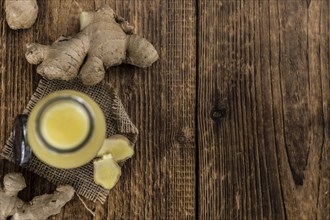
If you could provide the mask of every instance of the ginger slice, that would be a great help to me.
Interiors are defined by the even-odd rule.
[[[106,154],[108,155],[104,155],[101,159],[94,161],[94,182],[99,185],[106,189],[112,189],[118,181],[120,176],[121,176],[121,169],[114,159],[111,154]]]
[[[133,156],[134,152],[133,148],[129,140],[125,137],[121,135],[115,135],[105,140],[103,145],[97,156],[102,156],[106,154],[111,154],[115,161],[118,162],[124,161],[128,159]]]

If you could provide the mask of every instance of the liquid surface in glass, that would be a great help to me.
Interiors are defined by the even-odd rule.
[[[63,100],[52,104],[45,110],[40,119],[41,131],[43,137],[48,143],[56,148],[65,150],[76,146],[80,144],[84,141],[88,134],[90,123],[88,118],[88,114],[82,106],[75,102],[68,100]]]

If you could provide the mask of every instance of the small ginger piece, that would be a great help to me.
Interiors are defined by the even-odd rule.
[[[6,0],[5,4],[6,10],[6,19],[8,24],[10,28],[15,30],[20,29],[27,29],[31,27],[34,24],[38,14],[38,8],[37,1],[35,0]]]
[[[109,6],[105,5],[95,12],[82,12],[80,16],[80,32],[73,38],[60,39],[50,46],[47,46],[35,43],[27,45],[27,51],[25,55],[28,62],[32,64],[38,64],[37,73],[49,79],[71,80],[77,76],[80,70],[79,77],[85,85],[94,85],[103,80],[106,70],[111,67],[125,63],[144,68],[151,66],[159,57],[157,52],[153,45],[145,39],[133,33],[133,27],[124,19],[116,15],[114,11]],[[84,64],[85,57],[87,57]]]
[[[121,170],[120,166],[119,166],[111,155],[112,154],[109,154],[105,155],[100,159],[94,161],[94,182],[99,185],[106,189],[112,189],[118,181],[120,176],[121,176]]]
[[[18,193],[26,187],[26,185],[24,177],[19,173],[11,173],[4,176],[3,184],[3,188],[0,188],[0,219],[7,219],[7,217],[11,216],[18,212],[23,207],[24,203],[24,202],[17,197]]]
[[[12,220],[17,220],[36,219],[41,220],[46,219],[51,216],[60,213],[62,207],[69,201],[73,198],[75,190],[70,186],[59,186],[53,194],[47,194],[35,197],[33,200],[28,203],[24,202],[16,196],[17,194],[26,187],[25,178],[19,173],[10,173],[5,175],[3,183],[4,183],[4,187],[0,189],[0,219],[6,219],[10,216]]]
[[[134,153],[133,147],[132,146],[130,142],[125,136],[119,135],[115,135],[110,137],[105,140],[102,147],[97,156],[102,156],[106,154],[111,154],[115,161],[117,162],[121,162],[126,160],[132,157]]]

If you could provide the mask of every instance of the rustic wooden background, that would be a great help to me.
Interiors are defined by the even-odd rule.
[[[4,0],[1,0],[0,21],[0,97],[0,149],[8,138],[15,115],[21,112],[35,89],[40,78],[35,73],[35,68],[27,63],[24,57],[25,44],[29,42],[51,43],[61,35],[74,35],[78,30],[78,15],[82,9],[92,10],[105,3],[113,7],[117,13],[128,19],[136,28],[136,32],[153,42],[160,54],[160,60],[147,70],[126,66],[112,68],[105,79],[115,85],[131,118],[140,130],[135,156],[125,164],[120,182],[110,193],[108,201],[104,206],[87,201],[87,205],[97,213],[95,219],[313,219],[329,220],[330,188],[330,122],[329,118],[330,86],[330,0],[114,0],[110,1],[58,0],[39,1],[39,15],[36,23],[31,30],[15,31],[9,29],[4,18]],[[0,176],[12,171],[23,171],[29,185],[20,195],[27,201],[37,195],[53,191],[55,187],[43,179],[3,160],[0,163]],[[55,219],[93,219],[76,196]]]

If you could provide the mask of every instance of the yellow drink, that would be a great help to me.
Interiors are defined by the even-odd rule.
[[[104,142],[106,130],[106,125],[103,113],[97,104],[89,97],[85,94],[76,91],[68,90],[63,90],[50,94],[39,101],[32,111],[28,119],[27,128],[27,136],[28,142],[31,147],[34,154],[43,162],[54,167],[61,168],[73,168],[81,166],[89,162],[94,158]]]
[[[80,144],[85,139],[87,135],[89,130],[90,124],[87,113],[77,103],[73,102],[66,101],[62,101],[57,104],[50,107],[46,111],[41,119],[41,132],[46,141],[50,144],[60,149],[66,149],[71,148]]]

